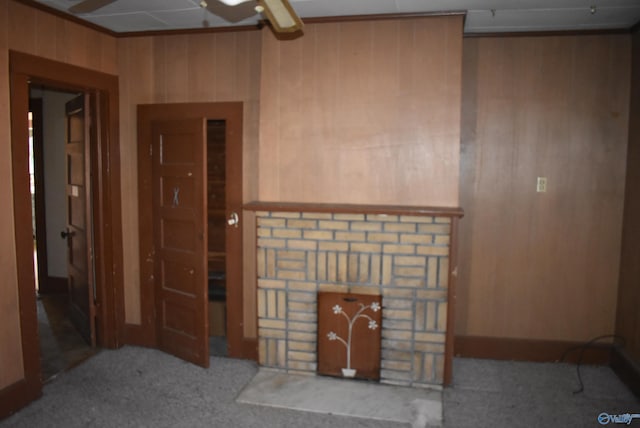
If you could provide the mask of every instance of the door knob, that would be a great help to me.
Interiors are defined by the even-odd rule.
[[[230,216],[227,221],[228,224],[233,226],[237,228],[239,224],[239,217],[237,213],[236,212],[232,212],[230,215]]]
[[[68,229],[66,230],[61,231],[60,235],[62,239],[67,239],[68,237],[72,237],[76,234],[75,233],[74,231],[69,231]]]

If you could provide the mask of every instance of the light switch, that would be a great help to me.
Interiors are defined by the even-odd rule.
[[[545,177],[537,177],[537,192],[542,193],[547,191],[547,178]]]

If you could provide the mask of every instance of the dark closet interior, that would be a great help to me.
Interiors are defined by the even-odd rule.
[[[209,319],[210,351],[212,355],[226,355],[226,293],[226,258],[225,237],[226,229],[225,196],[226,158],[225,154],[226,132],[225,120],[208,120],[207,125],[207,199],[208,221],[208,271]]]

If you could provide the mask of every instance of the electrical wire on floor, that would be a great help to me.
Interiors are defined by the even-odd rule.
[[[585,350],[594,346],[595,343],[601,340],[608,339],[613,339],[612,343],[608,344],[608,347],[612,349],[616,346],[616,339],[618,342],[618,346],[623,347],[626,345],[626,341],[624,337],[613,334],[609,334],[596,337],[583,344],[570,347],[564,352],[560,360],[563,363],[568,354],[576,350],[580,350],[576,364],[576,371],[579,384],[579,389],[573,391],[573,395],[584,392],[584,386],[580,370]]]

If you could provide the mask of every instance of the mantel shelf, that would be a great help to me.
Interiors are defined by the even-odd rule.
[[[399,215],[426,216],[459,217],[463,217],[464,211],[459,207],[438,207],[416,206],[382,205],[371,205],[349,204],[315,203],[277,202],[270,202],[254,201],[244,205],[244,209],[250,211],[301,212],[339,213],[360,214],[376,214]]]

